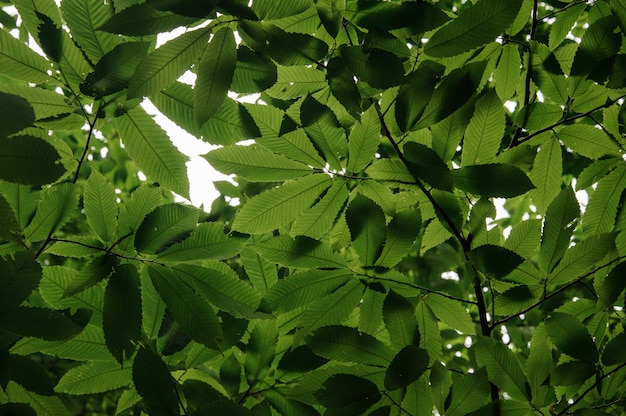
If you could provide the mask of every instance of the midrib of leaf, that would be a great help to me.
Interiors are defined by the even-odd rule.
[[[23,61],[19,60],[16,58],[10,55],[4,53],[1,51],[5,48],[0,48],[0,54],[5,57],[21,65],[27,66],[28,67],[46,76],[46,78],[51,78],[51,76],[46,72]],[[15,41],[22,43],[19,40],[15,39]],[[8,34],[5,34],[5,36],[12,36]],[[0,35],[1,39],[2,35]],[[26,47],[26,45],[23,46]]]
[[[302,329],[304,335],[305,334],[316,328],[319,322],[329,314],[333,312],[334,308],[343,303],[347,303],[347,298],[349,298],[360,284],[360,282],[354,279],[349,281],[344,285],[333,293],[333,295],[342,291],[345,293],[340,293],[340,296],[336,296],[335,300],[329,304],[328,304],[324,313],[320,314],[314,319],[307,323],[306,327]]]

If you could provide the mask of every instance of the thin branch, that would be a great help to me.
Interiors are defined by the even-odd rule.
[[[89,129],[86,141],[81,157],[80,157],[72,183],[76,183],[78,179],[81,167],[88,153],[90,146],[90,142],[93,135],[98,114],[100,110],[101,105],[100,101],[96,110],[93,116],[93,120],[89,122]]]
[[[530,113],[527,108],[530,103],[530,93],[532,73],[532,52],[529,45],[527,48],[528,58],[525,81],[525,88],[522,108],[525,109],[524,119],[520,126],[515,131],[512,139],[509,145],[509,149],[519,144],[519,140],[524,127],[527,123]],[[535,39],[537,24],[538,0],[534,0],[533,4],[532,19],[531,27],[529,37],[529,42]]]
[[[536,131],[521,139],[517,141],[515,145],[518,145],[531,139],[543,133],[554,129],[554,128],[559,126],[581,118],[587,117],[594,112],[607,107],[615,103],[626,96],[625,94],[619,97],[604,104],[598,106],[593,109],[586,112],[569,117],[567,117],[549,126]]]
[[[373,278],[377,281],[381,281],[398,284],[420,290],[430,294],[436,294],[449,299],[460,302],[465,303],[476,305],[477,302],[461,298],[456,297],[447,293],[435,290],[419,285],[411,283],[398,281],[392,279],[382,278],[377,276]],[[372,278],[371,276],[363,275],[361,276],[365,277]]]
[[[596,382],[589,387],[582,393],[573,402],[569,404],[557,414],[560,415],[564,414],[570,409],[580,402],[585,396],[596,388],[597,388],[598,384],[613,374],[626,367],[626,363],[622,363],[622,364],[605,374],[600,378],[596,378]]]
[[[614,259],[603,265],[599,266],[588,272],[571,282],[565,284],[549,294],[545,295],[539,300],[532,305],[521,311],[513,315],[511,315],[493,323],[492,329],[509,321],[521,315],[529,312],[548,300],[564,291],[569,288],[579,283],[586,278],[603,269],[613,264],[622,260],[626,259],[626,256],[621,256]]]
[[[426,197],[433,206],[437,212],[439,212],[446,223],[447,223],[454,235],[460,243],[464,250],[464,251],[468,251],[468,239],[466,239],[456,227],[454,223],[448,215],[437,202],[429,191],[424,185],[418,177],[411,173],[415,180],[415,184]],[[393,138],[390,130],[385,121],[383,116],[380,111],[380,108],[373,103],[379,117],[383,131],[394,149],[399,158],[405,166],[409,167],[409,163]]]

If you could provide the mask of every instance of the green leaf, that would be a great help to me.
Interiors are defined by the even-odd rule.
[[[275,312],[280,313],[289,311],[323,298],[327,295],[334,292],[353,278],[353,273],[345,269],[333,270],[320,270],[314,269],[307,271],[297,273],[279,281],[269,289],[268,295],[265,298]]]
[[[224,27],[215,33],[206,47],[200,61],[197,78],[194,90],[194,99],[193,103],[197,121],[201,126],[205,123],[219,110],[227,95],[234,73],[237,59],[236,44],[232,30]]]
[[[24,98],[32,108],[36,120],[39,120],[73,112],[75,108],[69,105],[66,97],[58,93],[44,89],[35,87],[22,86],[17,84],[7,84],[5,85],[0,85],[0,89],[4,92]],[[30,110],[24,107],[20,108],[19,103],[15,102],[11,107],[3,110],[7,117],[16,117],[2,129],[9,126],[14,123],[20,122],[23,117],[28,117]],[[24,124],[23,128],[30,126],[34,120]],[[21,114],[12,114],[18,110]],[[16,131],[22,130],[21,128],[14,130]]]
[[[451,396],[448,398],[449,404],[446,411],[446,415],[455,416],[460,416],[467,415],[479,408],[490,400],[489,396],[490,386],[486,371],[482,370],[474,373],[461,373],[451,372],[452,380],[452,389]]]
[[[245,247],[240,254],[244,267],[246,273],[252,284],[257,291],[263,295],[267,294],[272,287],[278,282],[277,266],[273,263],[266,260],[259,255],[253,249]]]
[[[514,93],[516,89],[520,74],[521,61],[519,49],[516,45],[510,43],[502,46],[502,52],[497,65],[496,69],[494,73],[496,81],[495,89],[498,96],[503,103],[510,98]]]
[[[103,327],[106,344],[111,353],[121,365],[132,356],[135,350],[135,342],[141,338],[141,301],[139,273],[131,263],[116,267],[107,284],[104,300]]]
[[[167,267],[150,266],[149,270],[151,281],[179,326],[190,338],[210,348],[215,348],[218,339],[221,335],[221,330],[218,319],[211,305],[203,298],[197,294],[179,278],[173,270]]]
[[[121,91],[126,88],[137,67],[148,51],[149,43],[143,42],[132,42],[121,44],[117,46],[103,57],[96,65],[94,71],[87,75],[84,82],[80,86],[81,92],[99,98]]]
[[[464,334],[471,335],[476,335],[475,326],[467,310],[458,302],[437,294],[428,294],[423,300],[439,320],[443,322],[450,327]]]
[[[65,169],[60,162],[60,156],[57,150],[50,144],[42,139],[31,136],[20,136],[9,138],[0,138],[0,179],[15,183],[38,186],[53,183],[65,173]]]
[[[225,311],[236,317],[243,316],[250,316],[258,308],[260,301],[260,297],[258,292],[248,283],[239,279],[229,268],[220,263],[212,263],[202,267],[194,265],[181,265],[172,268],[173,273],[175,273],[179,280],[193,289],[197,293],[212,304],[220,309]]]
[[[358,363],[375,366],[379,366],[383,367],[389,365],[393,355],[392,350],[386,345],[369,334],[358,331],[356,328],[335,325],[323,327],[316,330],[311,334],[305,337],[306,344],[318,355],[327,359],[345,362]]]
[[[594,364],[586,362],[574,361],[570,361],[558,365],[553,371],[551,375],[551,384],[567,386],[581,384],[593,376],[596,372]]]
[[[421,229],[422,220],[420,209],[416,206],[412,206],[404,210],[397,212],[387,226],[387,232],[382,252],[376,261],[375,265],[390,268],[394,266],[404,258],[409,255],[410,250],[416,242]]]
[[[312,205],[322,192],[331,185],[332,181],[326,174],[312,174],[284,184],[282,187],[272,189],[254,197],[244,205],[235,218],[232,228],[237,231],[252,234],[260,234],[272,231],[292,221]]]
[[[64,287],[63,298],[68,298],[89,288],[97,284],[108,276],[112,272],[113,268],[117,263],[118,259],[110,254],[107,253],[94,258],[93,261],[83,265],[78,272],[74,274]]]
[[[480,98],[475,105],[474,113],[466,130],[462,154],[461,166],[464,166],[489,163],[493,161],[500,147],[505,127],[505,116],[504,107],[497,95],[493,92],[490,92]]]
[[[384,386],[389,390],[396,390],[407,386],[415,381],[427,370],[429,362],[429,357],[427,351],[412,345],[407,345],[395,356],[389,365],[385,373]]]
[[[560,144],[555,140],[549,140],[540,146],[537,156],[536,156],[530,176],[535,188],[530,191],[529,195],[540,213],[545,213],[552,200],[558,195],[561,189],[563,165],[562,164],[562,156]]]
[[[516,167],[508,164],[494,163],[495,164],[475,165],[466,166],[452,171],[455,187],[464,191],[487,197],[500,197],[509,198],[524,194],[535,187],[523,171]]]
[[[13,259],[7,258],[0,258],[0,313],[6,312],[18,307],[30,294],[38,285],[42,277],[42,270],[40,265],[27,253],[22,252],[15,255]]]
[[[272,87],[266,90],[266,93],[273,98],[282,99],[290,99],[305,96],[321,90],[327,86],[327,81],[323,72],[312,67],[294,66],[287,66],[277,65],[277,80]]]
[[[306,268],[340,268],[346,265],[344,258],[340,254],[333,252],[330,246],[327,242],[316,240],[308,237],[298,236],[294,239],[287,236],[277,236],[265,240],[256,242],[252,246],[261,256],[270,261],[286,266]]]
[[[492,245],[482,245],[470,251],[468,255],[473,264],[481,271],[492,277],[501,278],[507,275],[522,263],[524,259],[514,252],[500,246]]]
[[[623,262],[614,267],[604,278],[600,280],[600,285],[597,284],[599,278],[596,278],[595,285],[599,299],[598,300],[598,309],[604,309],[611,306],[615,303],[626,286],[626,280],[622,278],[622,277],[626,271],[626,263]]]
[[[202,127],[202,135],[205,140],[213,144],[224,145],[233,144],[247,138],[255,138],[260,136],[259,130],[244,105],[227,97],[217,112]]]
[[[413,131],[432,126],[445,119],[466,104],[475,93],[484,69],[484,63],[479,62],[468,64],[461,68],[453,71],[449,74],[445,76],[433,93],[417,124],[413,127]]]
[[[219,148],[208,153],[205,157],[214,168],[224,173],[237,175],[253,182],[275,182],[298,178],[311,173],[312,171],[310,167],[300,162],[292,160],[258,145],[244,146],[238,146],[236,145]]]
[[[78,334],[83,328],[77,325],[72,319],[62,312],[45,308],[21,306],[0,314],[0,331],[8,332],[16,335],[39,338],[52,341],[64,340],[72,337]],[[78,310],[77,314],[85,312],[84,308],[83,310]]]
[[[250,338],[246,350],[244,366],[246,377],[249,385],[254,386],[258,381],[262,381],[267,374],[274,358],[276,346],[278,341],[278,329],[276,321],[272,320],[259,320],[250,334]]]
[[[619,333],[612,339],[607,343],[602,354],[602,363],[607,366],[619,364],[626,362],[626,358],[623,353],[623,352],[626,347],[626,334],[623,333]]]
[[[30,82],[43,83],[50,81],[52,75],[50,62],[35,52],[22,42],[13,37],[6,30],[0,30],[0,73],[4,74],[10,77]]]
[[[267,52],[271,58],[281,65],[307,65],[316,64],[328,53],[328,45],[321,40],[308,34],[300,33],[288,33],[272,25],[266,32],[268,45],[267,46]]]
[[[67,416],[69,413],[66,407],[59,397],[53,396],[43,396],[30,392],[20,385],[10,381],[6,389],[6,394],[12,402],[28,403],[30,409],[34,410],[35,414],[39,416]],[[18,415],[22,416],[22,407],[17,407]],[[14,408],[9,408],[11,412]]]
[[[113,241],[117,227],[117,205],[116,198],[113,186],[101,173],[94,169],[91,173],[87,182],[84,193],[84,206],[87,222],[105,244]]]
[[[599,181],[596,188],[591,197],[581,221],[585,235],[591,235],[600,233],[613,231],[615,224],[618,207],[623,192],[626,187],[626,167],[621,163],[610,173]]]
[[[153,8],[146,4],[133,4],[133,5],[114,15],[97,29],[103,31],[132,36],[140,36],[151,35],[170,31],[180,26],[186,26],[196,21],[198,19],[177,15],[170,12],[162,12]]]
[[[231,397],[235,397],[239,392],[241,381],[241,366],[235,354],[231,354],[228,358],[224,359],[221,365],[219,372],[221,384]]]
[[[334,113],[326,106],[319,102],[311,96],[307,96],[301,106],[300,115],[303,127],[313,142],[321,151],[325,158],[326,162],[330,164],[331,168],[341,171],[342,165],[341,159],[347,157],[348,147],[343,128],[340,125]]]
[[[186,238],[196,226],[198,219],[198,211],[194,208],[178,204],[168,204],[159,207],[146,216],[137,231],[135,239],[135,248],[140,252],[159,254],[167,248],[176,243]]]
[[[179,76],[193,64],[199,55],[203,52],[210,34],[209,27],[188,32],[166,43],[151,53],[140,62],[128,83],[128,97],[131,98],[151,95],[171,85]]]
[[[224,233],[224,226],[220,223],[201,223],[195,229],[191,235],[183,240],[170,246],[158,254],[158,258],[170,262],[181,261],[181,262],[197,260],[222,260],[232,258],[237,254],[243,243],[242,239],[230,237]]]
[[[617,21],[614,16],[609,15],[601,18],[591,23],[585,33],[577,49],[571,71],[571,76],[580,75],[589,73],[595,65],[601,62],[605,59],[614,56],[619,51],[621,44],[621,36],[614,32],[617,27]]]
[[[300,235],[310,237],[316,239],[321,239],[331,228],[336,221],[340,211],[344,206],[349,196],[345,183],[339,181],[335,181],[319,201],[311,208],[300,215],[294,222],[290,231],[290,235],[294,237]]]
[[[124,236],[135,233],[142,223],[146,215],[155,209],[160,202],[162,197],[162,190],[157,186],[144,185],[134,190],[130,197],[121,208],[119,213],[118,228],[118,236]],[[124,252],[132,248],[134,242],[134,238],[130,237],[122,240],[118,246]]]
[[[419,335],[419,346],[427,351],[431,361],[438,360],[442,355],[442,349],[444,344],[442,339],[437,320],[432,311],[425,302],[421,301],[416,305],[415,314],[417,320]]]
[[[536,102],[523,107],[515,117],[515,124],[528,130],[539,130],[556,125],[563,117],[564,113],[560,105]]]
[[[328,61],[326,75],[329,88],[332,94],[348,112],[353,118],[360,119],[362,98],[357,86],[352,72],[342,57],[337,56]]]
[[[331,36],[336,38],[342,25],[343,17],[346,7],[346,0],[316,0],[316,8],[320,19],[325,29]]]
[[[407,164],[407,168],[414,176],[418,177],[437,189],[445,191],[452,191],[453,182],[453,178],[448,167],[431,148],[423,144],[415,142],[408,142],[404,145],[403,152],[405,157],[410,164]]]
[[[132,369],[132,378],[136,389],[141,397],[146,408],[150,415],[161,416],[169,416],[180,415],[178,402],[177,383],[168,370],[166,364],[162,361],[160,357],[142,346],[137,354],[134,361]]]
[[[574,358],[585,362],[595,364],[598,360],[598,352],[592,338],[587,329],[576,317],[565,313],[556,312],[551,314],[550,318],[545,321],[546,328],[548,335],[556,347],[564,353]]]
[[[366,173],[372,178],[381,181],[392,181],[406,183],[414,183],[415,179],[409,171],[405,164],[400,159],[380,159],[375,161],[366,169]]]
[[[324,406],[332,410],[326,412],[327,416],[336,415],[354,416],[362,414],[381,399],[381,395],[377,386],[371,381],[363,378],[348,374],[335,374],[326,380],[321,387],[315,394],[315,398]]]
[[[480,0],[475,4],[462,10],[458,17],[436,32],[429,40],[425,48],[425,53],[434,57],[445,57],[457,55],[483,45],[493,40],[510,26],[516,18],[522,4],[521,0],[509,1],[505,3],[498,0]]]
[[[137,163],[142,171],[152,180],[157,182],[166,188],[175,192],[184,197],[189,197],[189,187],[185,163],[186,159],[174,146],[167,135],[155,121],[141,107],[136,107],[120,117],[116,118],[116,125],[118,129],[126,150]]]
[[[361,115],[361,120],[356,123],[354,128],[349,135],[348,150],[348,156],[347,171],[356,173],[362,171],[370,164],[379,145],[380,139],[380,122],[377,114],[374,108],[371,107]]]
[[[558,285],[568,283],[581,276],[595,264],[604,258],[610,249],[614,246],[615,234],[609,233],[593,235],[572,247],[567,250],[560,262],[550,274],[547,281],[551,284]]]
[[[70,183],[65,183],[45,189],[42,193],[41,199],[35,215],[24,231],[25,238],[32,242],[41,241],[47,238],[49,234],[62,227],[68,220],[70,215],[74,213],[78,205],[79,193],[77,187]]]
[[[619,145],[602,130],[591,125],[579,124],[574,124],[566,126],[557,132],[556,137],[575,152],[583,156],[593,159],[597,159],[605,155],[612,156],[619,156],[621,153]]]
[[[514,398],[530,400],[530,393],[528,383],[520,364],[511,350],[505,345],[492,338],[482,337],[479,340],[476,351],[476,357],[479,364],[486,367],[490,381],[497,385],[501,389]]]
[[[434,91],[437,81],[438,76],[436,72],[428,66],[420,67],[410,75],[407,81],[400,86],[395,104],[395,119],[401,131],[405,132],[411,130],[422,115]]]
[[[322,298],[318,299],[308,307],[299,320],[299,324],[302,328],[298,333],[302,335],[306,335],[318,328],[325,326],[341,324],[348,318],[360,302],[363,296],[364,287],[358,279],[352,279],[332,293]]]
[[[415,312],[413,305],[405,298],[397,294],[391,290],[386,297],[383,306],[383,315],[384,323],[391,340],[393,346],[396,351],[408,345],[414,344],[419,336],[416,323]]]
[[[0,127],[0,138],[3,138],[20,131],[33,124],[35,120],[35,114],[31,105],[26,99],[16,95],[0,92],[0,110],[5,118],[6,120]]]
[[[235,92],[242,93],[255,93],[271,87],[277,80],[277,65],[267,57],[244,46],[240,45],[237,50],[237,62],[230,89]]]
[[[569,187],[561,191],[559,195],[555,198],[549,206],[546,213],[540,252],[539,259],[539,264],[544,271],[549,272],[554,268],[565,252],[569,245],[571,236],[576,225],[575,221],[580,215],[580,209],[575,195],[572,189]]]
[[[61,10],[74,39],[92,62],[97,62],[105,55],[120,43],[120,38],[115,35],[94,29],[105,23],[113,14],[113,10],[111,6],[104,3],[96,2],[85,2],[78,0],[69,0],[61,3]]]
[[[132,367],[124,367],[115,362],[105,361],[92,361],[73,368],[66,372],[55,387],[55,392],[75,395],[92,394],[100,393],[128,386],[132,380]]]
[[[387,232],[386,222],[384,213],[378,205],[368,198],[359,195],[351,201],[346,211],[346,219],[350,231],[353,249],[355,249],[360,258],[361,264],[365,266],[370,266],[374,264],[382,251]]]

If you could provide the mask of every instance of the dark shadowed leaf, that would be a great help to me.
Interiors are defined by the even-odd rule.
[[[548,335],[556,347],[558,347],[562,352],[582,361],[593,364],[598,361],[598,351],[588,331],[576,317],[565,313],[552,313],[550,318],[546,322],[546,327]]]
[[[177,15],[171,12],[163,12],[151,7],[147,4],[138,4],[125,9],[121,12],[113,16],[97,29],[108,32],[133,36],[140,36],[156,34],[162,32],[166,32],[180,26],[185,26],[192,23],[198,19]]]
[[[358,363],[376,366],[388,366],[394,353],[389,347],[369,334],[358,331],[357,329],[343,326],[326,326],[318,329],[305,338],[306,343],[311,349],[316,354],[327,359],[336,361]]]
[[[404,154],[406,158],[410,163],[407,167],[411,173],[423,180],[430,185],[438,189],[446,191],[452,191],[453,182],[453,178],[448,167],[439,157],[436,152],[429,147],[417,142],[407,142],[404,147]]]
[[[0,92],[0,112],[2,115],[4,122],[0,126],[0,138],[3,138],[15,133],[31,125],[35,120],[35,114],[33,109],[27,100],[19,96],[2,92]]]
[[[141,337],[141,300],[139,274],[133,264],[124,264],[116,267],[108,282],[105,293],[103,317],[103,328],[107,347],[116,360],[122,365],[125,359],[129,359],[135,351],[135,343]]]
[[[497,278],[502,278],[511,272],[525,260],[514,252],[500,246],[492,245],[482,245],[469,252],[469,256],[473,263],[477,266],[479,270],[488,275]]]
[[[436,57],[445,57],[457,55],[483,45],[495,39],[499,34],[503,32],[512,24],[520,9],[523,0],[515,0],[504,2],[497,0],[482,0],[461,11],[458,17],[436,32],[429,40],[424,50],[428,55]]]
[[[368,409],[381,399],[381,395],[376,385],[370,381],[360,377],[348,374],[336,374],[327,379],[319,390],[315,394],[315,398],[323,405],[330,409],[324,414],[336,416],[340,415],[351,416],[359,415]]]
[[[178,404],[177,387],[177,383],[171,375],[166,365],[161,358],[142,346],[136,356],[133,365],[132,377],[136,389],[143,400],[147,411],[152,415],[161,416],[172,416],[180,414]]]
[[[496,163],[498,164],[475,165],[463,167],[459,169],[452,170],[452,174],[455,187],[467,192],[487,197],[503,197],[508,198],[524,194],[535,187],[526,174],[518,168],[512,165]]]
[[[38,186],[54,182],[62,176],[65,172],[64,166],[60,163],[60,156],[57,150],[49,143],[39,138],[31,136],[18,136],[10,138],[0,138],[0,179],[15,183]]]
[[[411,345],[407,345],[394,357],[386,371],[384,383],[385,387],[390,390],[396,390],[407,386],[416,380],[427,370],[429,362],[429,357],[427,351],[418,347]]]
[[[206,47],[200,61],[198,69],[198,76],[194,90],[194,99],[193,103],[196,117],[200,126],[206,123],[220,108],[226,98],[234,74],[237,58],[236,44],[233,32],[227,28],[223,28],[215,33]]]

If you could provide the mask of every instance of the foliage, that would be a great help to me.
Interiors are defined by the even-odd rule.
[[[297,415],[405,415],[528,414],[623,415],[626,372],[624,309],[626,242],[624,128],[626,1],[476,0],[468,1],[280,0],[127,0],[91,1],[16,0],[0,2],[0,109],[0,413],[4,414]],[[235,181],[215,183],[222,194],[205,213],[173,197],[190,197],[185,158],[140,104],[146,97],[177,125],[219,148],[205,155],[208,161]],[[156,35],[181,27],[180,34],[157,48]],[[195,88],[177,80],[188,70],[196,75]]]

